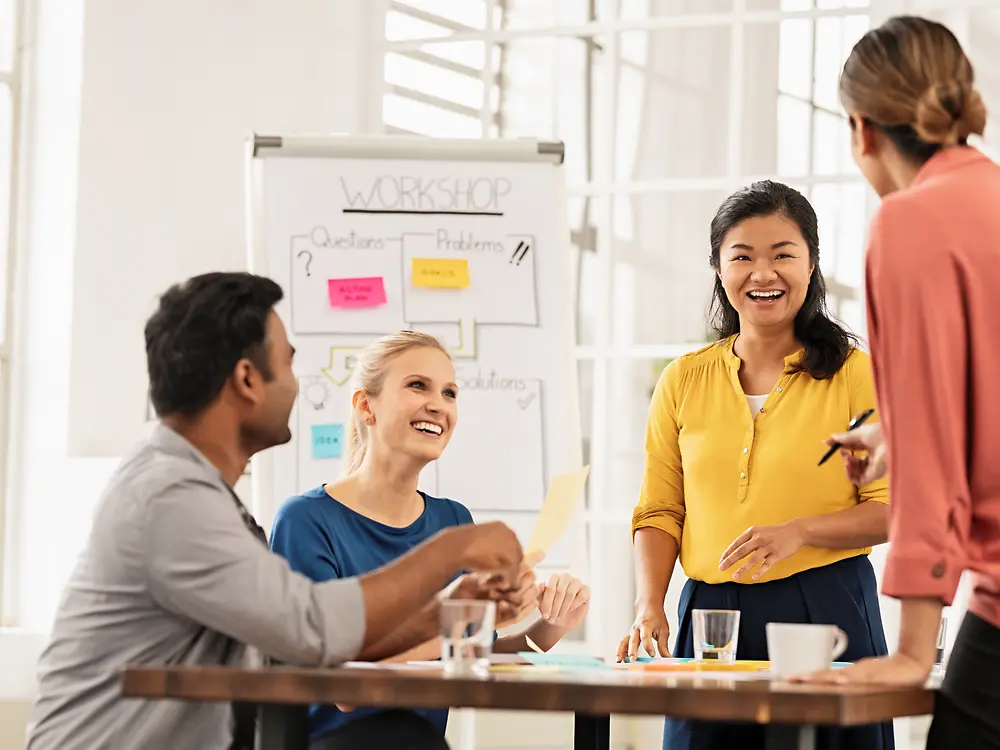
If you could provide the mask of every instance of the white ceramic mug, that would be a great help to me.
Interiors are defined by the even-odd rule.
[[[829,668],[832,661],[836,660],[847,648],[848,638],[841,629],[833,625],[789,623],[775,623],[766,624],[766,633],[771,673],[780,677],[805,674]]]

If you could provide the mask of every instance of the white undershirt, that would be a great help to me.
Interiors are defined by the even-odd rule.
[[[769,394],[765,394],[763,395],[746,395],[746,396],[752,416],[755,418],[764,404]]]

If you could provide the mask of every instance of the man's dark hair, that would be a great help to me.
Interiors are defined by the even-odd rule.
[[[192,416],[204,409],[217,397],[240,359],[248,358],[267,380],[272,379],[266,335],[268,315],[283,296],[280,286],[270,279],[246,273],[228,273],[216,272],[193,277],[168,289],[160,298],[158,310],[146,322],[145,337],[151,402],[158,416],[177,414]]]

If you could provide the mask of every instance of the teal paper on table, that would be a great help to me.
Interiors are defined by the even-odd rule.
[[[343,430],[343,424],[311,425],[312,451],[313,459],[328,459],[341,457],[341,450]]]
[[[527,652],[519,652],[519,656],[536,666],[554,666],[578,669],[611,669],[610,665],[595,657],[575,654],[543,653],[529,651]]]

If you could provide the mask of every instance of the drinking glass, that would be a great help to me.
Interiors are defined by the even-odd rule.
[[[719,610],[695,609],[692,614],[693,624],[693,637],[695,658],[700,661],[717,661],[725,663],[732,663],[736,660],[740,615],[738,610]]]
[[[496,611],[496,602],[483,600],[446,600],[441,603],[440,618],[443,668],[445,676],[487,676],[492,650]]]

